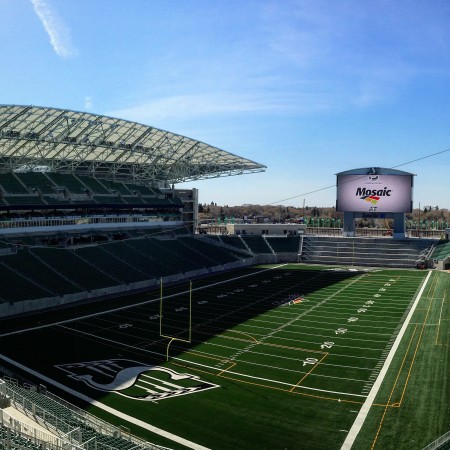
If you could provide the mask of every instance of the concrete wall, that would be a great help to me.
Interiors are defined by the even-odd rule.
[[[300,224],[269,224],[262,223],[258,224],[226,224],[227,233],[232,235],[236,234],[243,235],[257,235],[280,236],[291,234],[292,235],[302,235],[306,233],[306,225]]]

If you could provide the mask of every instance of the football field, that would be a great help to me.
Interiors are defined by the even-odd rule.
[[[0,332],[1,364],[12,365],[21,372],[112,422],[124,425],[147,440],[172,448],[249,449],[301,449],[380,448],[421,448],[441,434],[440,430],[450,418],[447,402],[435,412],[429,401],[436,403],[448,387],[449,299],[448,274],[411,270],[365,270],[295,265],[280,265],[249,268],[198,280],[131,297],[124,302],[112,299],[97,305],[85,305],[42,315],[32,321],[22,320],[19,333],[14,322],[4,323]],[[426,378],[440,383],[431,394],[421,383]],[[435,426],[420,429],[420,413]],[[415,421],[417,426],[406,436],[401,428]],[[357,418],[361,425],[360,429],[354,425]],[[412,391],[420,386],[424,392]]]

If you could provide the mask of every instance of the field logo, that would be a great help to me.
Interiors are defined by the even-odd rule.
[[[94,361],[58,365],[54,366],[65,372],[71,378],[85,383],[91,388],[106,392],[113,392],[132,399],[144,401],[156,401],[199,392],[218,387],[218,385],[201,380],[198,376],[184,373],[180,373],[168,368],[157,366],[151,366],[127,359],[109,359]]]

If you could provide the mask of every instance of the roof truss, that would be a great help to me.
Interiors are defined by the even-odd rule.
[[[174,183],[264,171],[266,167],[260,164],[206,144],[202,142],[156,128],[120,119],[74,111],[30,106],[5,105],[0,107],[0,171],[21,170],[38,170],[41,166],[53,171],[96,176],[117,180],[150,183],[161,182]]]

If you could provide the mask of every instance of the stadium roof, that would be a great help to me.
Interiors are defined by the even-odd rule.
[[[115,180],[146,183],[159,182],[177,183],[181,182],[264,171],[266,167],[260,164],[190,138],[149,126],[125,120],[83,112],[44,107],[9,105],[0,105],[0,172],[15,171],[49,171],[87,175]]]

